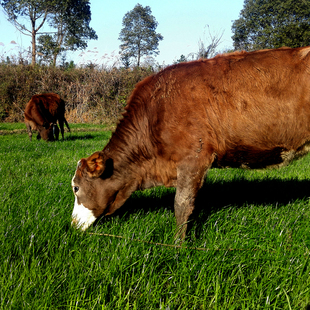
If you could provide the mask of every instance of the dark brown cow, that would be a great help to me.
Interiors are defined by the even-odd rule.
[[[109,215],[122,206],[134,191],[160,185],[177,188],[174,207],[179,236],[184,239],[189,217],[193,212],[195,199],[210,166],[261,168],[271,166],[281,166],[309,151],[310,141],[310,47],[294,49],[286,48],[253,52],[242,52],[218,56],[212,59],[183,63],[171,66],[155,75],[149,77],[138,84],[129,99],[123,117],[105,148],[78,162],[77,169],[72,180],[72,185],[75,196],[75,204],[72,216],[72,223],[84,229],[88,227],[102,214]]]
[[[38,130],[37,140],[41,138],[48,141],[54,141],[54,139],[59,140],[59,130],[57,124],[57,119],[61,130],[62,138],[64,140],[64,122],[70,132],[70,129],[64,115],[65,113],[65,104],[58,94],[52,93],[45,93],[47,94],[34,95],[31,99],[27,104],[25,110],[25,121],[28,133],[30,140],[32,140],[32,130]]]

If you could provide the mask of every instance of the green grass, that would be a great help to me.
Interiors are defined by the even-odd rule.
[[[65,133],[65,141],[50,143],[35,140],[30,142],[26,133],[5,134],[0,136],[0,275],[0,309],[225,309],[309,309],[310,299],[310,266],[309,261],[310,247],[309,202],[310,184],[309,177],[310,155],[279,170],[266,170],[214,169],[210,171],[197,203],[197,217],[182,249],[153,244],[149,242],[172,244],[175,225],[173,210],[174,189],[159,188],[135,193],[116,215],[103,219],[84,233],[71,228],[70,222],[74,199],[70,184],[78,160],[102,149],[111,135],[103,127],[85,126],[73,125],[71,134]],[[0,130],[7,131],[23,128],[22,124],[0,124]],[[98,234],[110,234],[124,238],[104,236]]]

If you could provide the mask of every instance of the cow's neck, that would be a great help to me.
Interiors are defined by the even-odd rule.
[[[156,186],[164,185],[168,187],[175,186],[176,174],[173,164],[165,161],[157,155],[156,146],[152,145],[150,137],[145,135],[150,131],[146,130],[136,130],[132,127],[130,128],[127,123],[125,129],[119,126],[113,135],[104,150],[107,158],[112,158],[115,166],[115,172],[126,182],[133,182],[133,179],[137,181],[137,189],[141,189],[150,188]]]

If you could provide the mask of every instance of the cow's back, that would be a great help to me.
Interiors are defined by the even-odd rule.
[[[133,128],[140,127],[139,134],[144,136],[147,131],[158,155],[172,159],[177,162],[200,151],[206,155],[215,154],[218,166],[260,166],[280,164],[284,157],[291,157],[291,153],[303,148],[310,139],[310,92],[308,48],[295,49],[283,48],[249,53],[244,52],[172,66],[138,84],[128,102],[124,123],[133,123]]]

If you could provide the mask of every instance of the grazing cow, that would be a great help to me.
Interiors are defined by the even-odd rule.
[[[40,139],[42,137],[43,140],[51,141],[58,140],[59,136],[59,130],[57,124],[57,119],[61,130],[62,138],[64,140],[64,122],[70,132],[70,129],[64,115],[65,113],[65,103],[58,94],[50,93],[44,93],[46,94],[34,95],[27,104],[25,110],[25,121],[30,141],[32,140],[32,129],[38,131],[37,139]]]
[[[88,227],[102,214],[109,215],[122,206],[134,191],[160,185],[176,188],[174,207],[179,237],[184,239],[189,217],[193,211],[196,196],[202,185],[208,169],[212,166],[223,167],[243,167],[252,168],[277,167],[287,164],[295,157],[299,157],[310,151],[310,47],[296,49],[284,48],[251,52],[238,52],[209,59],[177,64],[169,67],[137,84],[128,101],[124,114],[110,140],[103,150],[79,161],[72,181],[75,203],[71,222],[84,230]]]

